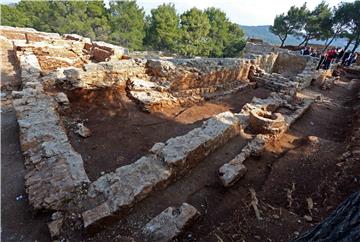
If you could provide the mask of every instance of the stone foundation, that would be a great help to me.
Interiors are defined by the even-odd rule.
[[[42,84],[40,82],[40,66],[35,55],[31,52],[19,53],[19,61],[23,86],[23,90],[19,92],[13,92],[14,99],[13,104],[15,109],[20,130],[20,140],[21,146],[25,159],[25,166],[27,170],[25,177],[25,187],[29,197],[29,201],[32,206],[37,209],[45,209],[60,210],[64,208],[69,200],[73,197],[76,190],[89,181],[84,169],[81,156],[73,150],[66,135],[65,131],[61,125],[60,119],[56,110],[57,106],[53,98],[45,94]]]
[[[116,213],[120,213],[151,194],[153,190],[166,187],[169,183],[185,173],[191,168],[195,166],[214,150],[223,145],[230,139],[238,134],[239,130],[239,120],[230,112],[226,112],[217,115],[210,119],[204,122],[202,126],[191,131],[185,135],[170,139],[164,143],[156,143],[151,150],[149,155],[144,156],[134,163],[129,165],[118,168],[114,173],[110,173],[102,176],[92,183],[89,190],[89,197],[94,198],[104,197],[103,201],[96,206],[88,210],[83,213],[84,226],[87,227],[108,217]]]

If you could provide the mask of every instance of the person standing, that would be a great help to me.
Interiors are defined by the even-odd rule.
[[[336,57],[337,53],[336,55],[336,49],[334,46],[333,48],[329,50],[326,54],[324,65],[324,69],[327,70],[329,69],[332,62]]]

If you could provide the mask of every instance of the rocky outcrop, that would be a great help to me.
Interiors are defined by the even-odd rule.
[[[21,147],[25,157],[25,165],[27,172],[25,176],[25,185],[28,195],[30,204],[36,209],[52,209],[56,210],[64,208],[69,200],[74,196],[75,191],[85,183],[89,182],[83,166],[83,161],[81,157],[71,146],[64,130],[56,110],[56,103],[52,97],[46,95],[40,82],[40,66],[35,55],[31,52],[27,52],[19,54],[19,61],[23,86],[23,90],[18,92],[13,92],[14,99],[13,104],[15,109],[20,130],[20,139]]]
[[[108,217],[116,213],[120,213],[151,194],[154,189],[164,188],[171,182],[201,161],[210,153],[219,147],[223,145],[230,139],[238,134],[239,130],[239,120],[230,112],[226,112],[217,115],[203,123],[201,127],[197,128],[182,136],[175,137],[170,139],[164,143],[156,143],[151,150],[149,155],[144,156],[134,163],[129,165],[118,168],[115,172],[103,175],[91,184],[88,195],[92,199],[103,198],[99,203],[83,213],[84,226],[87,227]]]
[[[148,222],[143,229],[143,233],[146,241],[160,241],[165,242],[170,241],[178,235],[197,218],[201,215],[196,208],[187,203],[183,203],[180,207],[176,208],[174,207],[170,207],[165,210]]]

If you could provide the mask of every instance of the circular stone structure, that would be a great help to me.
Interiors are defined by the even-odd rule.
[[[266,134],[276,134],[281,133],[284,129],[286,125],[286,124],[285,120],[282,114],[278,113],[273,113],[259,109],[255,110],[250,111],[250,125],[257,133]]]

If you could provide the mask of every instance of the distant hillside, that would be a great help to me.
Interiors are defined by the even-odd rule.
[[[281,43],[278,37],[269,31],[269,25],[257,26],[248,26],[240,25],[247,37],[252,38],[259,38],[271,44],[279,45]],[[297,45],[303,40],[299,39],[298,39],[294,36],[289,36],[286,41],[284,45]],[[333,42],[333,45],[341,47],[344,47],[346,44],[346,40],[342,39],[338,39]],[[324,44],[324,41],[318,41],[314,40],[309,42],[319,44]]]

